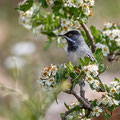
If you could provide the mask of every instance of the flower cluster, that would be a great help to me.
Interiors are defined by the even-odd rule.
[[[50,91],[52,86],[54,83],[54,79],[56,78],[54,78],[56,74],[57,69],[56,65],[52,65],[51,63],[51,66],[47,67],[46,66],[43,70],[42,68],[42,77],[41,77],[39,81],[38,79],[38,81],[41,86],[43,90],[50,89]]]
[[[83,108],[80,110],[76,108],[76,111],[72,112],[71,114],[67,115],[66,120],[78,119],[83,120],[91,120],[85,116],[86,113],[84,108]],[[73,102],[73,103],[69,105],[69,109],[71,109],[77,106],[80,106],[80,103],[78,102]]]
[[[119,105],[119,101],[114,99],[113,97],[107,95],[103,95],[101,99],[98,100],[98,105],[102,105],[103,106],[104,104],[105,108],[107,106],[111,107],[109,106],[115,105]]]
[[[85,80],[91,85],[92,85],[93,89],[97,89],[96,90],[100,88],[100,83],[98,79],[95,78],[98,76],[98,70],[99,70],[97,65],[95,64],[90,64],[88,65],[83,67],[83,71],[85,72],[86,76]]]
[[[110,95],[114,96],[114,94],[115,94],[119,95],[120,93],[120,81],[118,80],[114,80],[116,81],[111,82],[109,86],[110,92],[109,91]]]
[[[104,28],[102,33],[103,33],[104,38],[108,37],[110,41],[115,41],[117,46],[120,47],[120,30],[115,23],[108,23],[110,22],[104,24]],[[109,45],[111,46],[111,42]]]
[[[66,33],[65,32],[75,28],[80,28],[80,23],[77,21],[72,20],[74,19],[68,20],[70,19],[61,19],[61,29],[62,33]]]
[[[26,12],[22,11],[19,10],[19,15],[20,13],[19,20],[19,24],[20,24],[25,27],[25,28],[29,30],[30,29],[32,28],[32,21],[31,21],[34,9],[34,6],[33,6],[28,10]]]
[[[84,15],[88,16],[92,16],[93,14],[92,10],[90,9],[94,6],[95,2],[94,0],[63,0],[63,3],[64,7],[68,7],[71,8],[72,7],[77,8],[81,8],[82,12],[83,10]],[[46,0],[47,4],[50,5],[54,4],[54,0]]]

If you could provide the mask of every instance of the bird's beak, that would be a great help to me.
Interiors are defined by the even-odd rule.
[[[58,37],[65,37],[65,35],[58,35]]]
[[[58,37],[63,37],[68,41],[73,42],[71,43],[75,43],[75,41],[74,41],[70,38],[64,35],[58,35]]]

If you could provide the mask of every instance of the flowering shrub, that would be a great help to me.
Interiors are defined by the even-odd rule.
[[[112,111],[119,105],[120,83],[120,80],[116,78],[109,86],[103,84],[99,77],[104,71],[105,73],[106,68],[103,63],[104,56],[109,61],[117,60],[118,55],[120,55],[120,27],[113,23],[108,23],[110,22],[104,24],[104,28],[101,30],[97,30],[94,26],[90,26],[90,31],[85,24],[90,16],[94,16],[93,15],[92,7],[93,9],[95,2],[94,0],[39,0],[35,2],[32,0],[25,0],[19,4],[17,9],[20,15],[19,19],[19,23],[28,29],[32,29],[35,34],[41,33],[47,35],[48,39],[47,46],[49,46],[54,39],[61,47],[66,47],[66,42],[61,38],[57,38],[58,34],[62,34],[70,30],[75,29],[79,30],[85,39],[88,45],[91,49],[94,54],[95,60],[91,61],[87,56],[83,59],[80,58],[80,65],[72,65],[71,63],[67,64],[59,65],[52,65],[48,67],[43,68],[41,75],[40,80],[38,80],[39,84],[43,90],[47,90],[56,94],[55,95],[62,91],[75,96],[78,101],[69,106],[65,102],[65,106],[67,110],[65,113],[61,113],[62,120],[74,120],[79,119],[83,120],[88,119],[99,116],[103,112],[106,119],[110,119],[112,115]],[[75,86],[79,84],[81,90],[83,86],[80,81],[87,82],[92,90],[96,90],[98,92],[105,92],[100,99],[92,100],[94,101],[90,101],[84,96],[84,92],[82,89],[79,96],[74,90]],[[49,12],[44,9],[49,7]],[[81,25],[84,31],[81,30]]]

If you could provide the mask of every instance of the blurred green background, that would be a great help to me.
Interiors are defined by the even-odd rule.
[[[45,40],[47,40],[46,36],[33,34],[32,31],[29,31],[24,28],[20,25],[18,21],[19,15],[17,11],[15,9],[20,1],[21,0],[0,0],[0,84],[7,86],[11,88],[15,87],[16,82],[17,80],[17,88],[23,90],[23,93],[27,93],[30,97],[34,98],[35,96],[35,103],[37,104],[32,104],[34,103],[34,99],[30,101],[33,101],[30,105],[33,112],[30,112],[28,108],[24,104],[18,103],[18,99],[12,95],[4,96],[4,88],[0,87],[0,120],[6,120],[10,119],[15,120],[41,120],[43,119],[38,116],[44,116],[45,113],[47,109],[48,109],[51,102],[52,98],[49,100],[47,100],[45,93],[41,99],[42,93],[39,95],[37,95],[41,97],[40,98],[36,100],[35,92],[37,88],[36,86],[37,82],[35,81],[40,78],[39,77],[41,70],[43,67],[52,64],[59,64],[63,63],[68,62],[68,59],[66,54],[62,48],[57,48],[54,42],[47,52],[44,49],[45,44]],[[100,29],[103,27],[104,22],[114,22],[120,25],[120,0],[96,0],[96,5],[94,8],[94,16],[89,18],[88,26],[93,25]],[[17,63],[17,59],[12,56],[17,56],[11,52],[14,46],[20,42],[26,42],[31,43],[33,44],[35,48],[33,52],[28,55],[23,55],[22,58],[23,62],[19,62],[18,60],[18,64],[21,63],[20,68],[19,70],[15,68],[10,68],[8,64],[12,64],[14,63],[9,63],[7,58],[10,57],[13,61]],[[106,61],[104,61],[106,65],[108,65],[109,66],[107,71],[104,75],[106,78],[108,83],[109,82],[110,74],[113,78],[117,76],[120,77],[120,64],[119,60],[118,62],[109,63]],[[47,112],[47,117],[44,119],[52,120],[56,120],[54,116],[54,118],[50,117],[55,115],[58,116],[58,113],[54,114]],[[45,101],[45,105],[43,106],[41,105],[37,112],[36,114],[36,112],[38,105],[43,103],[43,101]],[[54,110],[54,105],[53,108]]]

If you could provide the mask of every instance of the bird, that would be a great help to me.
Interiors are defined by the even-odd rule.
[[[62,35],[57,35],[60,37],[61,37],[65,38],[68,44],[67,50],[67,54],[70,61],[73,65],[79,65],[80,63],[80,58],[84,60],[85,55],[86,56],[90,58],[90,62],[91,61],[95,60],[95,57],[94,57],[92,52],[86,43],[83,37],[79,31],[77,30],[71,30],[66,33]],[[101,85],[101,89],[98,91],[103,92],[105,91],[105,87],[104,89],[103,85]],[[99,78],[100,83],[102,84],[101,80]]]
[[[67,54],[69,58],[69,59],[73,65],[77,65],[80,64],[80,58],[84,59],[85,56],[90,57],[91,62],[92,61],[96,59],[94,57],[92,53],[92,52],[86,43],[83,37],[79,31],[77,30],[73,30],[69,31],[66,33],[62,35],[58,35],[61,37],[63,37],[67,40],[68,46],[67,50]]]

